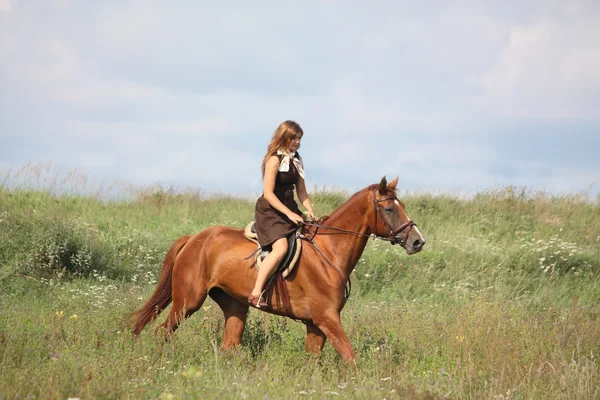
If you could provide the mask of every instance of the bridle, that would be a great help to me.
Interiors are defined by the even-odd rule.
[[[395,195],[380,199],[376,199],[375,193],[375,189],[373,189],[373,195],[374,205],[377,213],[390,233],[389,238],[381,238],[390,241],[392,245],[398,244],[404,247],[405,241],[400,235],[401,232],[407,228],[409,228],[406,237],[407,239],[413,226],[416,226],[416,223],[410,219],[399,227],[395,229],[391,226],[390,222],[385,218],[381,210],[381,206],[379,206],[379,203],[389,200],[398,200]],[[377,216],[375,213],[374,218],[374,226],[373,230],[375,231],[377,227]]]

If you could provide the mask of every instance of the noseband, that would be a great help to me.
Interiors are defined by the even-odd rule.
[[[379,216],[390,233],[388,240],[390,240],[391,244],[398,244],[404,247],[405,241],[399,234],[405,229],[409,228],[406,237],[407,239],[413,226],[416,226],[416,223],[410,219],[399,227],[395,229],[391,226],[390,222],[386,219],[383,213],[379,204],[384,201],[391,200],[397,200],[397,197],[395,195],[380,199],[376,199],[376,189],[373,189],[373,198],[374,206],[377,212],[374,215],[374,226],[373,230],[376,231],[377,225],[377,214]]]

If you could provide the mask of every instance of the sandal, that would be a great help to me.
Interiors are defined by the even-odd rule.
[[[254,307],[259,308],[267,307],[269,305],[264,301],[262,300],[262,296],[260,296],[250,295],[248,298],[248,302],[254,306]]]

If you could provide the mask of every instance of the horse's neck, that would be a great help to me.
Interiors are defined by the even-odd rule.
[[[362,254],[367,243],[370,230],[368,223],[369,219],[369,208],[366,203],[367,199],[357,199],[353,205],[347,203],[341,207],[328,219],[323,224],[329,226],[348,231],[357,233],[357,235],[330,229],[322,228],[315,238],[330,255],[332,260],[342,272],[349,276]]]

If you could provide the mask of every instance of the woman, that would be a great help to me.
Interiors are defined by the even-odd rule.
[[[263,195],[257,200],[255,210],[255,225],[259,243],[263,248],[271,246],[272,250],[262,262],[254,288],[247,301],[258,308],[268,305],[262,299],[263,292],[267,281],[274,272],[287,252],[288,247],[287,236],[292,233],[303,220],[303,215],[294,199],[294,186],[300,201],[307,211],[309,219],[316,219],[306,189],[302,159],[297,152],[303,135],[302,129],[296,122],[287,120],[280,124],[274,133],[268,146],[267,151],[262,163],[263,189]]]

